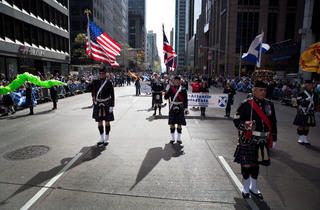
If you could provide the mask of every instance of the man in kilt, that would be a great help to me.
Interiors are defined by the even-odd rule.
[[[256,184],[259,173],[259,165],[270,166],[269,149],[270,148],[274,147],[277,140],[277,129],[276,122],[277,122],[273,103],[265,98],[266,94],[266,84],[261,81],[256,81],[253,91],[253,97],[251,97],[242,102],[238,109],[234,118],[234,124],[239,131],[239,141],[234,155],[235,159],[234,161],[241,164],[241,171],[243,178],[243,185],[242,194],[244,198],[249,198],[250,194],[259,199],[264,199],[261,193],[257,188]]]
[[[107,146],[109,142],[109,135],[111,128],[110,121],[114,121],[113,109],[114,105],[114,89],[112,83],[109,78],[109,74],[105,72],[105,68],[99,70],[99,80],[94,80],[92,84],[92,96],[94,104],[93,109],[93,114],[92,116],[98,124],[98,128],[100,133],[100,140],[97,144],[97,146]],[[103,121],[105,121],[105,136],[104,134],[104,130]]]
[[[170,86],[165,95],[165,99],[170,99],[169,114],[169,118],[168,123],[170,126],[171,139],[170,142],[172,145],[175,141],[175,128],[176,130],[175,124],[177,124],[177,142],[178,144],[182,144],[181,136],[182,134],[182,125],[184,126],[186,125],[185,114],[189,113],[187,108],[188,106],[187,92],[185,88],[181,85],[181,79],[178,75],[174,79],[174,84]]]
[[[293,124],[299,127],[297,129],[297,134],[299,135],[298,140],[298,144],[303,144],[310,145],[310,144],[307,138],[309,131],[309,127],[313,127],[316,125],[314,112],[318,105],[319,104],[317,95],[313,92],[313,84],[311,80],[306,80],[304,85],[305,89],[305,90],[298,95],[297,100],[298,105],[297,110],[297,114],[294,120]]]
[[[162,98],[162,94],[164,90],[164,85],[161,81],[161,79],[156,73],[154,80],[151,84],[152,92],[152,98],[153,102],[154,112],[153,117],[154,115],[155,117],[157,108],[159,109],[159,115],[161,115],[161,105],[163,101]]]

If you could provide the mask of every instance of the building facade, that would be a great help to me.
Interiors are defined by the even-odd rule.
[[[232,0],[202,0],[202,13],[198,20],[198,24],[196,49],[199,51],[198,62],[198,70],[209,69],[205,72],[211,75],[211,72],[221,75],[238,75],[240,60],[240,54],[247,52],[248,49],[255,36],[264,32],[264,41],[271,45],[271,49],[262,56],[262,68],[276,71],[297,72],[300,53],[301,36],[298,30],[302,28],[305,0]],[[253,64],[242,62],[241,72],[244,74],[249,74],[256,68]],[[212,61],[208,59],[208,52],[213,55]]]
[[[128,17],[129,32],[129,36],[128,38],[130,47],[135,48],[139,48],[143,51],[145,50],[146,34],[146,25],[145,27],[146,22],[145,20],[146,14],[145,9],[146,11],[146,4],[145,0],[129,0]]]
[[[177,70],[180,71],[180,70],[184,71],[185,69],[185,62],[186,42],[186,30],[187,4],[187,0],[176,0],[176,4],[175,25],[175,50],[177,54]]]
[[[147,35],[146,50],[145,57],[146,55],[146,62],[148,66],[148,69],[154,72],[155,70],[156,72],[155,66],[155,62],[159,62],[159,57],[157,47],[157,38],[156,33],[153,33],[153,31],[148,31]]]
[[[18,73],[29,72],[36,75],[39,71],[41,74],[54,73],[68,74],[68,64],[70,61],[69,36],[69,7],[68,0],[1,0],[0,5],[0,73],[4,73],[8,79],[13,79]]]

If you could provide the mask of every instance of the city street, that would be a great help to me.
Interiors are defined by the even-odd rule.
[[[237,142],[237,132],[231,119],[225,118],[223,109],[208,109],[205,118],[200,117],[200,111],[190,111],[187,120],[187,126],[181,131],[184,148],[169,144],[168,105],[163,109],[161,117],[152,117],[151,96],[135,96],[135,86],[115,88],[116,101],[114,111],[115,121],[111,123],[110,144],[104,149],[95,147],[99,137],[96,121],[92,120],[91,94],[84,94],[59,100],[57,110],[51,111],[52,103],[41,104],[34,108],[35,115],[31,116],[27,115],[29,110],[22,110],[13,115],[0,118],[0,209],[29,209],[89,209],[249,209],[253,208],[266,209],[318,209],[320,204],[320,133],[319,124],[310,130],[309,140],[312,146],[302,146],[297,143],[296,127],[292,125],[296,109],[275,102],[278,124],[278,142],[275,149],[271,151],[271,167],[261,167],[258,186],[265,197],[264,201],[252,200],[247,201],[243,199],[235,182],[236,176],[241,182],[240,166],[233,162],[233,155]],[[238,93],[235,97],[235,103],[232,109],[232,116],[241,101],[247,96],[243,93]],[[226,161],[236,175],[233,179],[222,160]],[[212,92],[221,93],[221,89],[211,89]],[[15,151],[27,147],[31,149]]]

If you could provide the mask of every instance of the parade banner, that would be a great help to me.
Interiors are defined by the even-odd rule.
[[[151,90],[150,82],[146,81],[140,81],[141,89],[141,93],[150,94],[151,94],[152,91]]]
[[[221,108],[225,108],[227,105],[228,99],[228,95],[226,94],[219,94],[201,93],[189,93],[188,96],[188,106],[195,107],[202,107]]]

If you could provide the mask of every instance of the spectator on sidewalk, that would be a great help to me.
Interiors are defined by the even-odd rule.
[[[209,88],[206,81],[203,81],[203,82],[199,90],[199,92],[204,93],[209,93]],[[205,114],[206,108],[207,107],[203,106],[199,109],[201,109],[201,116],[203,116],[204,118]]]

